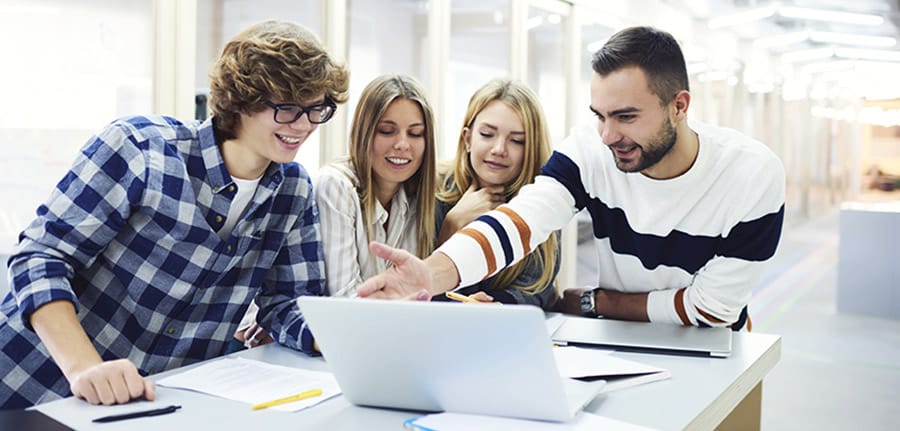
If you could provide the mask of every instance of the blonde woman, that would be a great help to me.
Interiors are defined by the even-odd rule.
[[[483,86],[470,99],[461,130],[455,159],[442,167],[439,175],[436,214],[436,228],[439,232],[438,244],[443,242],[459,229],[489,210],[493,209],[515,196],[523,185],[531,183],[551,154],[548,129],[543,112],[535,94],[522,82],[496,78]],[[470,295],[479,300],[530,304],[551,310],[557,299],[555,280],[559,267],[559,248],[557,234],[554,233],[522,261],[477,284],[460,289],[459,293]]]
[[[433,113],[420,85],[415,79],[401,74],[377,77],[363,90],[351,127],[349,156],[321,169],[315,188],[323,236],[327,287],[331,296],[355,296],[357,287],[366,279],[387,269],[389,262],[376,258],[368,249],[369,242],[374,240],[404,249],[420,257],[425,257],[432,251],[434,242],[435,146]]]

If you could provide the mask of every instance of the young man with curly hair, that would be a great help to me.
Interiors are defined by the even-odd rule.
[[[154,384],[144,376],[222,355],[251,300],[260,307],[258,322],[281,344],[311,353],[314,343],[295,300],[300,295],[321,295],[324,291],[324,271],[317,210],[306,170],[293,161],[302,142],[347,99],[348,71],[330,57],[316,37],[304,28],[288,22],[266,21],[248,28],[227,43],[211,74],[211,118],[202,122],[183,122],[163,116],[130,117],[115,121],[89,140],[68,172],[37,211],[37,218],[23,231],[9,263],[11,292],[0,305],[0,409],[22,408],[72,394],[94,404],[121,404],[137,398],[155,399]]]

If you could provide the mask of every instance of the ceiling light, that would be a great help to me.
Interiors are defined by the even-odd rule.
[[[776,2],[772,5],[743,11],[734,14],[711,18],[708,22],[708,28],[715,29],[734,26],[768,18],[776,14],[783,17],[807,20],[825,21],[861,25],[877,26],[884,22],[884,18],[879,15],[847,12],[835,10],[783,6]]]
[[[839,33],[815,31],[809,34],[810,39],[816,42],[831,43],[862,46],[875,47],[882,47],[886,48],[896,45],[896,40],[894,37]]]
[[[781,60],[785,62],[801,62],[822,59],[832,57],[835,51],[831,48],[817,48],[815,49],[801,50],[788,52],[781,56]]]
[[[836,61],[827,61],[808,64],[801,69],[802,73],[808,74],[810,75],[819,73],[839,71],[851,69],[855,69],[857,61],[851,60],[838,60]]]
[[[878,15],[866,14],[829,10],[782,6],[777,8],[777,13],[781,16],[800,19],[824,21],[863,25],[879,25],[884,22],[884,18]]]
[[[859,59],[881,61],[900,61],[900,51],[880,50],[849,48],[836,48],[833,53],[839,57],[851,59]]]
[[[809,32],[805,31],[799,31],[801,32],[787,33],[764,37],[757,39],[753,42],[753,46],[757,48],[769,48],[789,45],[806,41],[810,38]]]
[[[747,23],[767,18],[773,16],[776,11],[776,6],[768,6],[760,8],[753,9],[725,16],[713,18],[709,20],[708,25],[709,28],[714,29],[738,25]]]

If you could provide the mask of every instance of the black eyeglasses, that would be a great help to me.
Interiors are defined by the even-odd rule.
[[[326,122],[332,117],[336,110],[336,105],[330,100],[326,98],[323,103],[305,107],[290,103],[282,104],[276,104],[270,101],[265,101],[264,104],[274,110],[274,122],[281,124],[290,124],[297,121],[305,112],[311,124],[321,124]]]

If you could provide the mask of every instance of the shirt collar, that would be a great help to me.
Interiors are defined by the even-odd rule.
[[[392,198],[391,203],[391,212],[394,214],[395,218],[402,218],[409,210],[410,203],[403,185],[402,184]],[[375,222],[382,226],[388,219],[389,214],[380,203],[376,199],[375,218]]]
[[[215,139],[213,124],[213,117],[210,117],[201,124],[198,130],[200,151],[204,166],[206,167],[206,172],[207,182],[212,189],[213,193],[218,193],[225,190],[233,182],[225,164],[220,148]],[[283,166],[279,163],[270,163],[259,183],[261,187],[275,187],[280,184],[284,176],[283,171]]]

